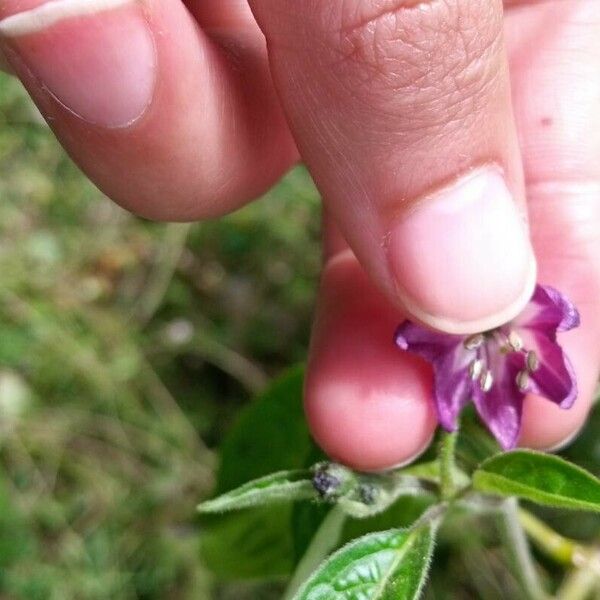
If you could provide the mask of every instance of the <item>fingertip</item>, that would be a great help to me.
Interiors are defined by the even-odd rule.
[[[415,357],[399,352],[392,342],[393,331],[403,317],[387,303],[367,279],[353,256],[328,268],[324,274],[319,312],[313,340],[305,393],[305,404],[308,421],[315,440],[331,458],[360,470],[369,471],[388,469],[416,458],[429,445],[437,423],[431,400],[431,371],[428,365]]]
[[[597,383],[597,361],[596,342],[586,322],[585,326],[563,335],[562,346],[572,362],[576,375],[578,390],[577,399],[571,408],[564,409],[542,397],[531,394],[526,397],[523,409],[522,427],[519,445],[543,451],[555,452],[563,448],[575,439],[584,426],[593,402]]]
[[[405,379],[398,383],[390,381],[388,377],[381,377],[381,367],[375,375],[369,368],[361,369],[362,373],[353,377],[347,372],[332,373],[328,366],[313,375],[308,385],[306,395],[306,409],[311,430],[317,442],[329,456],[338,461],[363,471],[378,471],[405,464],[415,459],[428,447],[436,426],[435,416],[428,402],[424,401],[430,391],[424,381],[427,377],[421,377],[408,366],[398,371],[398,377]],[[362,378],[380,376],[379,380],[368,382]],[[347,356],[339,359],[347,360]]]
[[[532,395],[527,397],[524,407],[523,422],[519,445],[525,447],[548,452],[556,452],[563,448],[575,439],[585,423],[590,407],[590,403],[587,398],[578,398],[572,408],[565,410],[543,398]]]

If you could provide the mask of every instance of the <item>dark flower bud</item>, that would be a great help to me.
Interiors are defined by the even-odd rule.
[[[354,482],[354,477],[349,469],[338,464],[325,462],[317,464],[313,469],[312,485],[322,499],[327,500],[334,500],[350,490]]]
[[[370,506],[376,503],[379,493],[379,489],[374,485],[370,483],[362,483],[358,489],[358,496],[361,502],[366,505]]]

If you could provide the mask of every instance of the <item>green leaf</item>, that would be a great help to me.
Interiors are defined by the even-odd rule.
[[[217,494],[223,494],[252,480],[280,471],[300,469],[314,461],[309,456],[319,456],[310,437],[303,412],[302,397],[304,369],[296,366],[273,382],[267,391],[243,410],[221,446],[219,471],[217,475]],[[253,507],[240,512],[202,516],[201,552],[203,561],[219,580],[262,579],[289,575],[293,569],[295,561],[294,543],[291,526],[292,512],[297,504],[283,504]]]
[[[433,496],[410,496],[401,498],[386,511],[375,516],[364,519],[351,519],[346,522],[342,538],[343,543],[348,543],[357,538],[372,532],[382,531],[394,528],[409,528],[429,509],[435,504],[436,500]],[[297,506],[307,506],[307,504],[299,504]]]
[[[254,480],[216,498],[205,502],[198,506],[198,510],[203,513],[218,513],[269,504],[317,498],[311,479],[311,472],[304,470],[295,470],[293,471],[282,471]]]
[[[296,366],[274,381],[266,392],[243,410],[221,446],[220,455],[221,462],[218,474],[217,493],[221,494],[237,487],[249,481],[281,470],[302,468],[306,466],[305,462],[314,445],[311,439],[304,415],[302,400],[304,369]]]
[[[342,537],[342,542],[347,543],[357,538],[372,532],[385,530],[398,527],[410,527],[426,510],[432,506],[435,500],[433,496],[411,496],[401,498],[385,511],[374,516],[363,519],[350,519],[346,521]],[[309,503],[295,503],[293,507],[293,528],[295,555],[296,562],[304,555],[322,521],[331,509],[330,505],[324,505]]]
[[[473,475],[473,487],[479,491],[507,497],[514,496],[544,505],[562,508],[586,510],[600,512],[600,480],[587,471],[556,456],[530,451],[519,450],[497,455],[483,462]]]
[[[270,579],[289,576],[293,569],[293,542],[289,533],[292,505],[276,505],[278,506],[256,507],[240,512],[234,512],[221,515],[214,521],[203,527],[201,538],[202,563],[208,567],[213,575],[220,581]]]
[[[304,583],[326,558],[339,547],[344,525],[348,519],[339,506],[331,508],[312,536],[306,551],[298,563],[294,573],[287,586],[282,600],[291,600]]]
[[[434,544],[435,525],[431,524],[408,530],[397,529],[384,532],[372,533],[352,542],[335,553],[321,565],[296,594],[294,600],[396,600],[412,600],[419,597],[428,571]]]

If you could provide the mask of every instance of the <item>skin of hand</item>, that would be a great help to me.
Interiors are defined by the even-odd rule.
[[[153,219],[192,220],[223,215],[264,193],[302,156],[324,198],[324,268],[310,353],[305,397],[307,417],[316,440],[334,458],[359,469],[378,470],[410,461],[426,448],[437,424],[431,402],[431,368],[415,357],[399,352],[391,342],[395,327],[407,317],[444,331],[462,334],[489,329],[514,317],[528,301],[535,281],[556,287],[578,305],[583,325],[561,338],[578,374],[579,398],[569,412],[532,395],[526,399],[521,445],[551,450],[571,439],[583,425],[593,399],[600,362],[600,14],[596,0],[194,0],[3,0],[0,4],[0,48],[10,69],[20,78],[66,150],[105,194],[131,211]]]

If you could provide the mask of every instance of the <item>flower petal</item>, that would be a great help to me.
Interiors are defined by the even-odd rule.
[[[431,363],[443,358],[446,353],[453,351],[456,345],[463,343],[464,336],[447,334],[429,329],[409,321],[406,321],[397,328],[395,335],[395,342],[398,347],[420,356]]]
[[[472,398],[474,385],[469,375],[469,365],[472,359],[467,351],[459,344],[455,351],[447,355],[443,360],[439,360],[434,363],[434,396],[440,424],[449,431],[457,430],[459,414]]]
[[[451,431],[456,429],[459,413],[471,398],[472,394],[473,383],[469,375],[469,365],[476,357],[476,352],[464,348],[464,336],[451,335],[430,330],[407,321],[398,328],[395,338],[396,344],[402,349],[417,355],[423,358],[433,365],[434,373],[434,397],[440,423],[444,428]]]
[[[542,333],[535,331],[521,331],[526,348],[535,352],[539,360],[539,366],[531,376],[533,392],[554,402],[562,408],[569,409],[577,399],[577,383],[573,368],[568,358],[559,345]]]
[[[500,352],[489,353],[489,360],[488,364],[493,376],[493,384],[490,390],[486,393],[477,388],[473,401],[481,418],[504,450],[513,449],[516,445],[520,434],[524,393],[520,391],[516,383],[517,374],[524,367],[525,361],[524,356],[519,353],[511,353],[503,356]]]
[[[545,332],[547,336],[554,340],[557,331],[564,332],[579,326],[580,322],[580,316],[575,306],[563,295],[552,287],[538,285],[530,302],[520,314],[513,320],[512,325],[520,328],[537,330]]]

